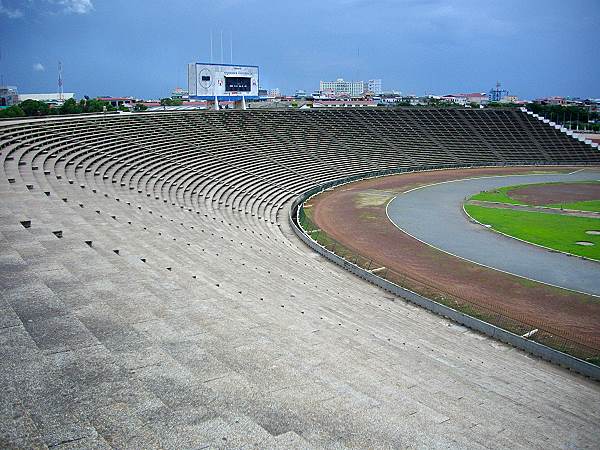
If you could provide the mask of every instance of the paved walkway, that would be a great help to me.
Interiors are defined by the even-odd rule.
[[[460,180],[420,188],[398,196],[388,206],[388,216],[400,229],[420,240],[444,251],[484,265],[549,284],[600,296],[600,263],[553,252],[495,233],[469,221],[462,210],[462,204],[465,199],[478,192],[516,184],[594,180],[600,179],[600,171],[585,170],[569,174],[548,174],[494,177]]]

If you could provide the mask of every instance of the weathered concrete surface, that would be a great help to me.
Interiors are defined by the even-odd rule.
[[[197,144],[193,139],[208,139],[197,125],[178,135],[186,124],[162,115],[145,128],[117,127],[116,120],[99,123],[79,120],[62,129],[33,128],[15,139],[18,150],[7,161],[8,149],[2,149],[0,194],[0,448],[379,448],[592,447],[600,431],[600,385],[404,303],[320,258],[298,241],[281,217],[292,191],[316,181],[278,175],[289,191],[239,168],[242,163],[265,176],[277,168],[243,146],[226,146],[227,158],[239,157],[235,166],[197,148],[218,151],[221,140]],[[183,158],[192,153],[195,165]],[[336,175],[334,163],[327,176]],[[28,229],[19,222],[32,221]]]

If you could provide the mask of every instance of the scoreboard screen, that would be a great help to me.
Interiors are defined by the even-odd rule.
[[[234,91],[235,92],[251,92],[251,77],[237,77],[225,76],[225,91],[230,92]]]

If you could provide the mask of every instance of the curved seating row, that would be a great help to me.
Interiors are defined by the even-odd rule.
[[[290,199],[318,183],[375,170],[421,168],[439,164],[600,163],[598,152],[517,111],[417,110],[375,110],[178,112],[0,123],[0,292],[0,386],[3,390],[0,412],[0,442],[12,447],[261,448],[444,446],[487,446],[492,434],[498,446],[539,446],[568,432],[578,447],[594,443],[600,421],[596,387],[492,341],[453,326],[444,319],[399,301],[331,264],[324,263],[295,239],[285,219]],[[431,426],[435,433],[418,432]]]

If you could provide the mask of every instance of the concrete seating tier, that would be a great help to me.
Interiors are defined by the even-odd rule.
[[[557,163],[600,164],[599,152],[516,110],[362,109],[358,110],[185,112],[0,122],[0,417],[0,448],[322,448],[475,447],[546,447],[551,446],[594,447],[600,432],[600,392],[595,384],[414,307],[322,260],[298,241],[286,221],[290,201],[299,193],[325,181],[376,170],[463,164]]]

